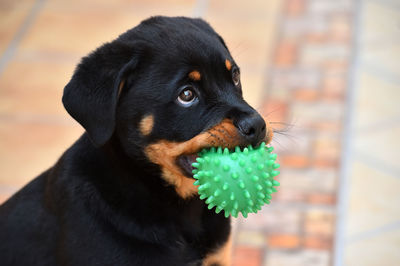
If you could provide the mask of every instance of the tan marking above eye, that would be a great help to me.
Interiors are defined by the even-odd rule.
[[[265,118],[264,116],[263,118],[266,124],[266,135],[264,141],[267,144],[269,144],[272,140],[274,133],[273,134],[273,129],[270,124]]]
[[[147,136],[150,134],[153,128],[154,124],[154,116],[152,115],[147,115],[140,121],[139,128],[139,129],[142,135]]]
[[[229,72],[230,70],[231,72],[232,66],[231,62],[227,59],[226,58],[225,63],[226,68]]]
[[[195,70],[191,72],[190,72],[188,76],[190,76],[188,77],[194,81],[198,81],[201,80],[201,75],[199,71]]]

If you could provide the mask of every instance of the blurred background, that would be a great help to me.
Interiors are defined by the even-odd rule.
[[[103,43],[111,40],[149,16],[156,15],[203,17],[223,36],[234,57],[241,67],[245,98],[272,122],[276,132],[273,144],[281,164],[280,187],[270,204],[257,214],[235,220],[233,265],[297,266],[354,265],[400,265],[400,0],[213,0],[112,0],[87,1],[67,0],[0,0],[0,203],[40,173],[55,163],[58,158],[84,131],[64,110],[61,101],[62,92],[80,58]]]

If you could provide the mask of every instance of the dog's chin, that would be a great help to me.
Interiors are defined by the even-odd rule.
[[[177,158],[177,163],[180,167],[185,175],[186,176],[190,178],[193,178],[193,173],[191,172],[195,169],[194,168],[192,165],[196,160],[198,157],[197,152],[196,154],[186,155],[182,155]]]

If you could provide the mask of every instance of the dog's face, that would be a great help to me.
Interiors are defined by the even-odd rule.
[[[68,112],[83,125],[95,145],[102,146],[113,137],[117,139],[127,156],[133,160],[144,157],[158,168],[161,178],[174,187],[179,196],[186,198],[196,193],[191,171],[197,152],[206,147],[220,146],[232,149],[236,146],[258,145],[263,141],[269,142],[272,136],[272,131],[262,117],[243,100],[240,78],[240,71],[222,39],[207,23],[198,19],[155,17],[144,22],[122,35],[116,40],[101,47],[82,61],[64,92],[63,102]]]

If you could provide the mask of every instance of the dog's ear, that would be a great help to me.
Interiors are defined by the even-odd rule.
[[[65,108],[70,115],[84,127],[95,146],[100,146],[106,143],[110,138],[114,131],[116,110],[120,87],[123,83],[125,76],[136,68],[138,64],[140,53],[138,49],[133,48],[133,45],[128,45],[117,41],[105,44],[83,59],[76,69],[70,81],[65,87],[62,100]]]

